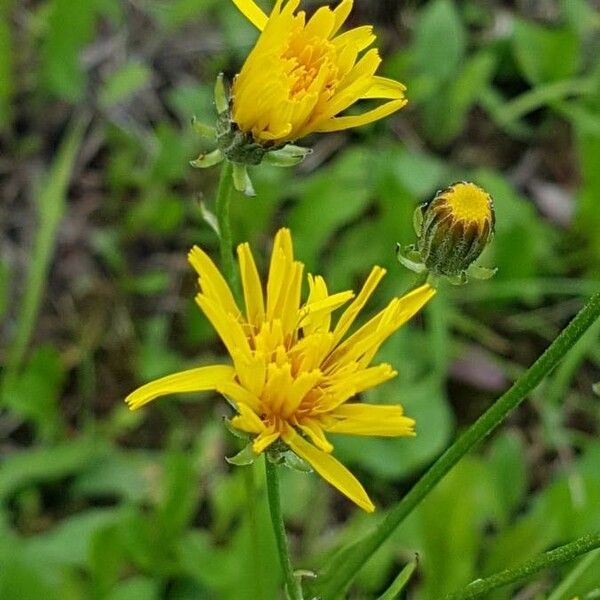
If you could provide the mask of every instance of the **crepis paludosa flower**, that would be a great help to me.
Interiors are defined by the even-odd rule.
[[[292,143],[314,132],[333,132],[365,125],[388,116],[406,105],[405,87],[402,83],[376,74],[381,62],[378,50],[370,47],[376,39],[371,24],[341,31],[353,7],[353,0],[342,0],[333,10],[328,6],[319,7],[310,18],[299,8],[300,0],[276,0],[271,13],[267,16],[253,0],[232,0],[237,7],[260,31],[258,39],[232,83],[231,89],[227,90],[222,75],[218,77],[215,93],[215,101],[218,117],[215,129],[195,121],[196,130],[203,136],[216,139],[217,149],[204,153],[191,163],[193,167],[206,168],[228,159],[232,164],[235,188],[252,196],[254,192],[245,167],[265,162],[278,166],[294,166],[310,152]],[[362,100],[377,102],[377,106],[358,114],[342,114]]]
[[[307,463],[326,480],[364,510],[371,512],[374,506],[361,484],[332,454],[333,447],[327,436],[327,432],[352,435],[396,437],[414,435],[414,420],[404,415],[401,405],[375,405],[352,401],[357,395],[394,377],[397,373],[389,363],[371,365],[381,344],[433,297],[436,290],[427,284],[389,302],[385,308],[348,336],[353,324],[385,273],[384,269],[375,266],[357,296],[350,291],[330,294],[323,277],[308,275],[309,294],[305,302],[301,302],[304,265],[294,259],[291,235],[289,229],[281,229],[275,237],[266,287],[264,291],[249,244],[243,243],[237,248],[245,308],[241,310],[224,278],[207,254],[196,246],[190,251],[189,260],[199,276],[200,291],[196,298],[197,304],[214,327],[230,355],[232,364],[204,366],[171,375],[144,385],[125,399],[131,409],[137,409],[160,396],[175,393],[189,393],[214,390],[226,397],[237,414],[230,421],[230,427],[249,435],[251,453],[290,451]],[[332,325],[332,313],[344,305],[348,305]]]

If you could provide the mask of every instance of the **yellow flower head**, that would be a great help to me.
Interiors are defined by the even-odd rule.
[[[349,291],[330,294],[322,277],[308,275],[309,294],[305,303],[300,302],[304,265],[294,259],[290,231],[282,228],[275,237],[265,295],[249,245],[245,242],[237,248],[246,312],[240,310],[227,283],[206,253],[196,246],[189,254],[190,262],[199,275],[200,292],[196,298],[197,303],[216,330],[228,351],[233,364],[202,367],[171,375],[145,385],[128,396],[126,400],[131,409],[137,409],[159,396],[172,393],[217,390],[231,402],[238,414],[230,421],[234,427],[253,436],[253,450],[257,455],[279,440],[313,467],[320,475],[363,509],[372,512],[374,506],[359,481],[330,454],[334,448],[326,436],[327,432],[355,435],[414,436],[414,421],[404,415],[401,405],[374,405],[347,402],[358,394],[395,376],[397,372],[388,364],[370,365],[381,344],[424,305],[436,292],[431,286],[425,285],[400,298],[395,298],[379,313],[348,337],[348,330],[386,272],[374,266],[358,296]],[[350,302],[333,326],[331,312]]]
[[[344,0],[333,10],[326,6],[319,8],[308,21],[303,11],[296,13],[300,0],[277,0],[269,17],[251,0],[233,0],[237,7],[262,33],[234,82],[232,92],[232,118],[242,132],[251,134],[255,141],[278,145],[301,138],[313,132],[331,132],[358,126],[383,118],[400,109],[406,104],[404,85],[396,81],[374,75],[381,61],[376,48],[360,54],[375,41],[371,26],[364,26],[339,33],[352,8],[353,0]],[[337,116],[361,99],[383,99],[388,101],[365,113],[355,116]]]

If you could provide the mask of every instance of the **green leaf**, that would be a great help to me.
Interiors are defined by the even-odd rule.
[[[428,76],[439,87],[455,74],[464,57],[466,45],[466,33],[454,2],[450,0],[436,0],[425,5],[419,17],[415,30],[415,37],[412,48],[414,55],[415,68],[417,73]]]
[[[469,111],[478,100],[483,91],[489,84],[496,61],[493,54],[485,50],[469,58],[460,72],[448,85],[446,91],[442,94],[437,94],[425,104],[425,126],[431,139],[440,144],[448,143],[463,130]]]
[[[116,523],[120,520],[121,514],[119,510],[114,508],[96,508],[69,517],[50,530],[27,540],[25,547],[25,552],[29,560],[34,564],[43,565],[47,569],[54,569],[68,565],[81,568],[86,566],[89,553],[92,547],[92,541],[97,532]]]
[[[149,67],[141,63],[135,61],[131,61],[122,65],[109,76],[105,82],[100,92],[99,101],[101,107],[106,109],[129,99],[149,84],[153,73]]]
[[[44,346],[35,349],[33,354],[27,365],[14,379],[5,386],[3,397],[5,405],[18,415],[25,419],[33,422],[42,438],[46,439],[57,434],[61,428],[60,412],[58,406],[59,395],[62,389],[65,376],[58,351],[51,347]]]
[[[513,41],[513,51],[523,74],[531,84],[535,84],[567,78],[575,74],[579,68],[580,56],[579,41],[575,32],[566,28],[558,28],[552,29],[520,19],[515,19],[515,25]]]
[[[527,466],[524,459],[525,451],[521,439],[515,431],[509,431],[499,433],[493,441],[489,450],[488,462],[492,478],[494,490],[494,495],[499,505],[504,523],[509,522],[512,514],[516,511],[523,500],[527,491]]]
[[[252,445],[253,444],[249,443],[238,453],[231,457],[226,457],[226,461],[230,464],[237,466],[248,466],[254,463],[258,455],[254,453],[252,449]]]
[[[80,60],[80,52],[92,39],[97,8],[95,2],[82,2],[78,0],[50,0],[46,39],[41,50],[41,61],[40,74],[42,83],[47,90],[59,97],[74,103],[82,99],[84,95],[87,77]]]
[[[331,166],[321,169],[301,183],[299,201],[290,213],[289,224],[294,234],[294,240],[297,254],[310,269],[315,269],[319,255],[327,242],[339,228],[358,216],[366,207],[371,192],[368,185],[369,155],[362,149],[357,148],[346,152]],[[314,218],[316,210],[319,218]]]
[[[11,455],[5,455],[0,473],[0,501],[5,500],[18,490],[28,485],[51,481],[56,481],[82,472],[90,466],[94,460],[103,455],[106,451],[105,446],[90,438],[82,438],[58,444],[51,447],[36,447]]]
[[[126,580],[121,582],[109,593],[105,596],[105,600],[158,600],[161,596],[161,586],[159,581],[148,577],[138,576]]]

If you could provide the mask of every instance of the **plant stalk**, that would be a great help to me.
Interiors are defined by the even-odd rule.
[[[286,586],[287,593],[290,600],[303,600],[302,590],[299,581],[294,574],[288,547],[284,523],[281,508],[279,478],[276,465],[271,462],[265,454],[266,483],[268,500],[275,539]]]
[[[216,211],[219,233],[219,246],[221,267],[226,280],[234,296],[239,300],[238,280],[233,251],[233,239],[230,218],[230,202],[233,189],[233,181],[232,176],[233,166],[229,161],[225,160],[222,165],[216,199]],[[255,597],[263,598],[263,589],[261,555],[258,541],[260,536],[256,503],[257,497],[257,490],[255,473],[252,466],[242,467],[245,493],[246,515],[248,522],[250,559],[252,562],[255,573],[252,584],[254,589]]]
[[[587,330],[600,316],[600,293],[596,293],[538,359],[513,385],[507,392],[503,395],[447,449],[375,529],[349,547],[338,553],[331,562],[328,568],[311,587],[311,592],[329,600],[341,597],[358,572],[375,552],[394,532],[403,521],[420,503],[443,477],[476,445],[500,425],[507,415],[521,403],[527,396],[560,361]]]
[[[504,570],[484,579],[480,579],[472,583],[462,590],[446,596],[444,600],[469,600],[482,597],[495,589],[508,584],[516,582],[530,575],[547,568],[567,562],[600,546],[600,532],[584,536],[572,542],[554,549],[530,560],[516,567]]]
[[[237,278],[233,250],[233,239],[230,220],[230,201],[233,188],[232,174],[233,170],[232,163],[225,159],[222,164],[217,194],[216,205],[216,213],[219,230],[219,243],[221,266],[226,279],[235,295],[237,291]]]

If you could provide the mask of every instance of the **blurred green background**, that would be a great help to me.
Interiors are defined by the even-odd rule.
[[[211,209],[219,170],[195,171],[188,164],[204,147],[190,125],[191,116],[213,120],[212,87],[218,71],[235,74],[257,35],[231,3],[224,0],[0,0],[0,360],[3,364],[0,409],[0,596],[1,600],[277,599],[279,572],[263,498],[259,497],[260,554],[250,555],[242,469],[229,467],[223,457],[235,453],[235,442],[220,422],[227,409],[218,398],[164,399],[134,414],[124,407],[123,396],[144,381],[222,356],[223,350],[193,301],[195,278],[185,261],[188,247],[197,242],[217,256],[215,235],[202,218],[200,199]],[[296,171],[261,167],[253,170],[257,199],[233,198],[235,239],[250,240],[264,270],[273,232],[284,223],[292,228],[298,257],[327,278],[333,290],[357,288],[375,262],[390,270],[370,311],[409,287],[413,277],[395,263],[395,243],[412,243],[412,210],[442,187],[465,178],[485,187],[496,200],[497,234],[481,263],[500,269],[493,280],[441,291],[424,313],[391,340],[380,353],[400,370],[399,378],[366,395],[366,400],[402,403],[419,424],[417,439],[335,439],[336,453],[358,474],[380,509],[373,517],[361,514],[317,477],[289,471],[283,481],[285,511],[296,565],[315,570],[333,550],[369,528],[464,427],[472,422],[537,357],[600,282],[600,16],[597,3],[583,0],[433,1],[357,0],[350,24],[375,23],[386,75],[406,81],[410,106],[385,121],[357,130],[305,140],[315,151]],[[600,401],[591,388],[600,377],[600,325],[595,325],[560,366],[496,434],[451,473],[372,560],[356,582],[352,599],[375,599],[416,551],[421,559],[407,597],[430,600],[600,526]],[[600,553],[595,553],[575,570],[572,564],[488,596],[493,600],[600,598]],[[309,12],[321,2],[304,0]]]

